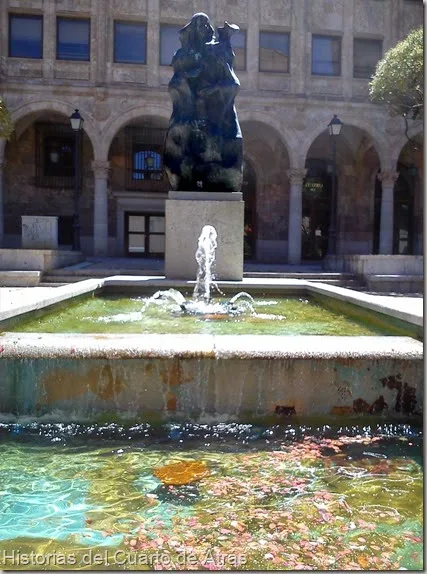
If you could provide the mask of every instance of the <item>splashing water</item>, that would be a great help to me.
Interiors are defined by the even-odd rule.
[[[198,240],[198,247],[195,256],[198,266],[196,281],[192,300],[186,301],[184,297],[179,291],[172,289],[157,292],[145,302],[142,312],[143,313],[149,305],[156,304],[168,309],[173,313],[201,316],[206,318],[225,319],[245,314],[253,316],[257,315],[254,309],[254,300],[251,295],[245,292],[238,293],[227,302],[213,302],[210,294],[213,286],[223,295],[214,281],[215,253],[217,246],[217,233],[215,227],[206,224],[203,228]],[[259,318],[275,319],[284,319],[284,317],[263,315]]]
[[[215,227],[206,224],[203,228],[198,240],[198,247],[195,256],[198,266],[196,281],[196,285],[194,289],[193,298],[196,302],[202,300],[209,304],[211,297],[210,292],[214,277],[213,272],[215,261],[215,253],[217,246],[217,233]]]

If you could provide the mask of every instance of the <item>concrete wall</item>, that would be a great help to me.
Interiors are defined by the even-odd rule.
[[[367,337],[368,341],[346,340],[342,337],[289,337],[285,346],[280,336],[244,336],[236,337],[199,335],[189,338],[165,335],[103,336],[102,344],[89,335],[76,337],[45,334],[42,341],[32,339],[30,333],[18,339],[12,334],[2,341],[3,350],[0,365],[0,411],[4,414],[52,417],[96,420],[106,414],[118,418],[170,420],[211,417],[222,420],[237,420],[274,415],[280,407],[298,416],[315,415],[387,414],[406,421],[410,415],[422,413],[423,397],[423,374],[422,343],[408,338]],[[26,362],[20,358],[27,354]],[[70,359],[70,347],[74,356]]]

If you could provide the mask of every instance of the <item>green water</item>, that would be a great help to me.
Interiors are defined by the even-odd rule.
[[[0,425],[0,566],[6,569],[126,569],[293,570],[304,569],[331,570],[386,570],[423,568],[422,527],[423,506],[422,453],[420,432],[407,426],[352,427],[348,428],[277,426],[263,428],[250,425],[171,425],[156,430],[144,424],[129,428],[115,426],[33,425]],[[178,461],[203,461],[210,474],[185,486],[165,486],[153,475],[156,468]]]
[[[158,304],[145,305],[149,297],[108,297],[104,296],[82,300],[58,311],[17,324],[12,330],[22,332],[73,333],[140,333],[179,334],[183,333],[204,334],[261,334],[284,335],[386,335],[391,333],[384,328],[350,318],[344,314],[329,310],[305,298],[262,299],[256,297],[253,307],[255,312],[233,317],[217,317],[213,315],[201,316],[184,315],[176,311],[176,305]]]

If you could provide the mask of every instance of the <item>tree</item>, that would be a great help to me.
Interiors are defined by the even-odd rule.
[[[14,129],[12,120],[9,112],[4,101],[0,95],[0,137],[4,137],[4,138],[8,139],[12,133]]]
[[[424,83],[423,60],[423,27],[414,30],[403,40],[385,54],[382,60],[378,62],[374,76],[369,86],[371,100],[375,103],[381,103],[386,105],[392,115],[402,115],[406,121],[410,119],[423,119],[423,87]]]

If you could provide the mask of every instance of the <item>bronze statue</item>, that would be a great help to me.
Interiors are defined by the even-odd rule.
[[[166,137],[164,152],[164,165],[173,190],[184,191],[206,191],[227,192],[240,191],[242,183],[243,142],[240,128],[234,104],[234,100],[240,87],[240,83],[232,67],[234,55],[230,41],[231,34],[239,31],[239,27],[225,22],[223,27],[217,30],[217,40],[207,15],[203,13],[196,13],[188,24],[179,31],[182,46],[173,56],[172,63],[174,74],[169,83],[169,90],[173,104],[173,109]]]

